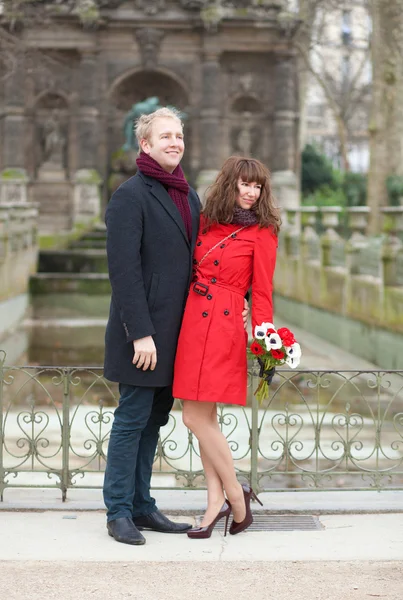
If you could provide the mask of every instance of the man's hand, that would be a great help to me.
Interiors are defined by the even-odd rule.
[[[244,326],[245,330],[247,329],[248,321],[249,309],[249,305],[246,299],[244,299],[244,309],[242,312],[242,317],[244,322]]]
[[[143,338],[133,341],[134,351],[134,356],[132,362],[138,369],[142,368],[145,372],[149,367],[152,372],[155,368],[157,363],[157,354],[155,344],[152,336],[148,336]]]

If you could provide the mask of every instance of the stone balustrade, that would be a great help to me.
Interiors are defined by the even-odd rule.
[[[382,362],[376,360],[381,352],[390,354],[390,360],[384,362],[385,367],[396,368],[399,359],[396,355],[399,346],[403,350],[403,234],[403,207],[388,207],[382,209],[382,235],[371,238],[365,235],[369,212],[369,207],[356,207],[347,209],[348,239],[340,235],[340,206],[319,208],[313,207],[303,207],[287,212],[287,225],[280,234],[279,249],[275,278],[276,312],[286,318],[318,333],[324,333],[325,338],[382,366]],[[374,352],[368,352],[361,346],[374,344]],[[360,341],[354,341],[351,337],[361,337]],[[301,228],[296,226],[300,222]]]
[[[36,204],[15,202],[17,203],[0,203],[0,303],[27,292],[30,274],[36,273],[38,252],[37,226],[38,220],[38,208]]]

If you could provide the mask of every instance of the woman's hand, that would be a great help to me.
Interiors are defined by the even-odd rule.
[[[142,368],[145,372],[149,367],[152,372],[155,368],[157,363],[157,354],[155,344],[152,336],[148,336],[143,338],[133,341],[134,352],[134,356],[132,362],[138,369]]]
[[[245,297],[244,302],[244,309],[242,312],[242,316],[244,323],[244,328],[247,329],[248,323],[249,309],[249,305]]]
[[[270,385],[273,379],[275,372],[275,367],[273,367],[267,370],[264,369],[265,365],[264,361],[258,357],[257,359],[260,367],[259,377],[263,379]]]

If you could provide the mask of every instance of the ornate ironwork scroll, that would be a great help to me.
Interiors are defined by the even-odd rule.
[[[403,489],[403,371],[344,372],[330,371],[281,371],[277,373],[270,390],[270,397],[259,407],[253,393],[258,381],[252,371],[249,376],[249,398],[247,407],[218,405],[218,418],[221,429],[228,440],[239,476],[250,481],[257,490],[362,489]],[[6,367],[4,352],[0,351],[0,497],[8,487],[59,487],[64,500],[69,488],[99,488],[102,484],[108,442],[118,390],[103,378],[102,370],[71,367]],[[204,487],[205,483],[197,440],[183,425],[179,403],[171,413],[168,424],[162,428],[154,465],[153,486],[161,489]]]

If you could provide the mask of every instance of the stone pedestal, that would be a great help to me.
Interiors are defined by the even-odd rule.
[[[68,181],[53,180],[48,180],[36,181],[31,188],[31,199],[39,204],[39,233],[54,233],[64,231],[71,231],[73,224],[73,184]]]
[[[102,181],[97,171],[89,169],[81,169],[76,172],[74,180],[74,197],[73,220],[73,224],[82,223],[87,223],[99,219],[101,210],[101,203],[100,186]]]
[[[297,210],[300,205],[300,196],[297,175],[292,171],[279,171],[273,172],[271,178],[274,195],[281,210],[283,219],[286,225],[288,224],[286,213],[287,210]],[[299,231],[300,223],[300,216],[298,212],[296,216],[295,228]]]
[[[24,169],[5,169],[0,174],[0,204],[11,203],[27,203],[27,189],[28,177]]]
[[[66,181],[66,170],[59,164],[54,163],[50,162],[46,162],[41,165],[38,171],[38,181]]]

